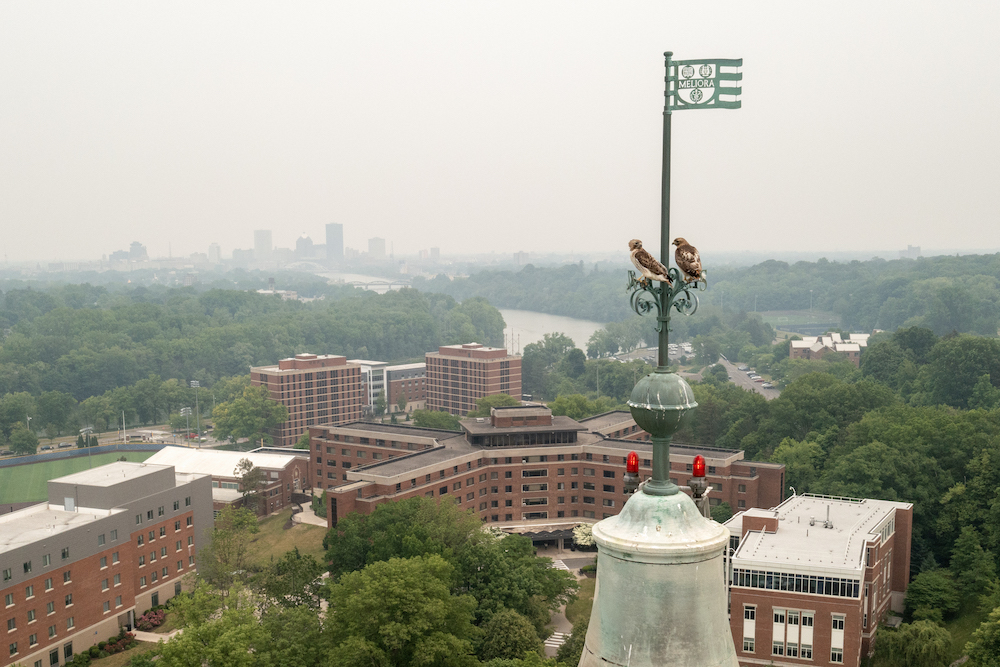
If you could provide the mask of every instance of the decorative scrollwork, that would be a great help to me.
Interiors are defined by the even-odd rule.
[[[660,332],[665,324],[669,330],[670,309],[675,309],[678,313],[688,316],[692,315],[698,310],[699,300],[695,292],[707,290],[707,276],[704,270],[698,281],[685,282],[684,277],[677,268],[671,267],[668,272],[671,283],[660,283],[660,287],[654,287],[651,281],[644,278],[637,278],[634,271],[628,271],[629,282],[626,288],[630,293],[630,304],[634,311],[641,316],[655,312],[657,319],[656,331]]]

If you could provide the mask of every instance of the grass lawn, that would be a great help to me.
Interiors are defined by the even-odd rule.
[[[579,580],[580,588],[577,594],[577,598],[571,602],[566,607],[565,614],[570,623],[574,624],[579,620],[583,618],[589,618],[591,614],[596,584],[596,578],[588,578],[590,577]]]
[[[976,602],[966,605],[965,613],[944,625],[951,634],[952,639],[949,660],[955,660],[964,655],[965,644],[971,639],[972,635],[986,618],[989,612],[979,612]]]
[[[47,500],[47,481],[56,478],[116,461],[123,455],[128,461],[137,462],[145,461],[155,453],[151,451],[133,452],[121,451],[42,462],[25,465],[0,468],[0,503],[11,503]]]
[[[139,644],[131,649],[102,658],[92,660],[90,664],[96,667],[125,667],[133,657],[156,650],[158,644],[143,642],[139,642]]]
[[[297,547],[302,554],[310,554],[317,558],[320,562],[324,562],[325,554],[322,545],[322,541],[327,531],[326,528],[309,524],[297,524],[285,531],[284,527],[291,517],[291,508],[261,521],[259,525],[260,529],[256,542],[259,548],[257,560],[261,563],[269,563],[271,559],[278,560],[287,552]]]

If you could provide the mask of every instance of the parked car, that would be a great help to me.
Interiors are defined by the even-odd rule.
[[[58,448],[62,449],[65,448],[70,448],[74,446],[74,443],[70,442],[63,442],[58,445]]]
[[[764,388],[774,388],[774,386],[772,383],[768,382],[764,382],[761,386]]]
[[[746,365],[741,365],[736,368],[740,371],[749,371],[749,367]]]
[[[2,450],[0,450],[0,456],[6,456],[11,454],[12,453],[8,450],[4,449]]]
[[[764,381],[764,379],[763,378],[759,376],[755,376],[753,379],[754,382],[763,383]]]
[[[51,445],[44,445],[39,448],[40,451],[51,451],[55,448]]]

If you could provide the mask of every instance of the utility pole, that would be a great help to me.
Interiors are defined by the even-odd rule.
[[[196,388],[196,416],[197,440],[200,449],[201,436],[200,421],[200,410],[198,406],[198,391],[200,387],[199,381],[193,380],[190,383],[191,387]]]

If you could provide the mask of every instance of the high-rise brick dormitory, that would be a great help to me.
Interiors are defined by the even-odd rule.
[[[311,472],[316,487],[327,489],[330,527],[349,512],[370,513],[376,505],[418,496],[447,497],[476,512],[484,522],[523,523],[544,531],[546,526],[569,527],[583,520],[597,520],[618,513],[627,498],[621,485],[628,451],[638,451],[644,476],[651,474],[652,448],[626,412],[616,412],[581,421],[555,416],[542,405],[494,409],[490,418],[462,420],[462,432],[360,422],[340,426],[310,426]],[[671,466],[675,482],[686,486],[694,456],[701,453],[707,460],[712,503],[727,502],[735,509],[776,506],[783,499],[784,465],[743,461],[743,451],[687,446],[676,443],[671,446]],[[619,434],[617,438],[602,433],[611,426]]]
[[[2,655],[1,666],[16,663],[36,667],[65,664],[73,655],[118,632],[120,626],[133,625],[135,615],[164,602],[179,592],[182,576],[195,569],[197,552],[209,543],[212,525],[212,491],[210,475],[176,472],[171,466],[117,462],[48,481],[48,501],[0,516],[0,560],[8,652]]]

